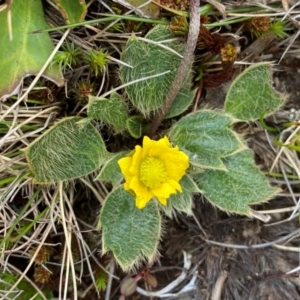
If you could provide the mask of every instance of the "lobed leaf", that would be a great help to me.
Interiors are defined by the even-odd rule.
[[[270,186],[264,175],[256,166],[253,159],[253,153],[249,150],[244,150],[222,159],[227,170],[207,170],[194,176],[194,179],[206,198],[214,205],[225,211],[246,215],[250,216],[250,210],[249,205],[256,204],[267,201],[279,192],[279,189]]]
[[[243,148],[244,147],[241,141],[236,134],[230,128],[232,121],[231,117],[222,113],[208,110],[202,110],[195,113],[191,113],[180,120],[172,127],[169,133],[170,140],[189,156],[191,164],[199,168],[203,168],[226,169],[221,158],[229,155]]]

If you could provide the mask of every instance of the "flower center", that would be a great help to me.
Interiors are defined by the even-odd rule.
[[[144,184],[149,188],[151,189],[156,188],[166,181],[167,177],[167,174],[164,162],[156,158],[150,157],[146,157],[141,164],[140,171],[140,181]]]

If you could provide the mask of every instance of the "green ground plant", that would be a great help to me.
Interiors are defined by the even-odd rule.
[[[27,99],[26,103],[34,113],[25,121],[12,119],[10,114],[20,102],[9,102],[0,124],[1,146],[6,146],[7,138],[11,132],[22,132],[21,141],[25,141],[21,149],[11,151],[8,145],[1,158],[5,165],[4,169],[6,176],[0,179],[2,190],[1,201],[5,203],[21,191],[17,185],[33,184],[35,192],[22,211],[17,211],[19,219],[10,218],[7,233],[0,237],[2,249],[13,249],[21,244],[21,237],[30,235],[33,228],[38,228],[45,235],[40,246],[31,248],[28,269],[35,263],[35,281],[44,284],[48,282],[43,267],[54,254],[49,252],[46,261],[37,263],[37,258],[49,232],[59,225],[65,236],[61,261],[66,275],[72,272],[71,285],[76,291],[76,280],[74,264],[77,259],[72,242],[77,241],[81,258],[88,256],[92,242],[86,242],[80,231],[71,204],[75,197],[75,185],[79,182],[92,191],[101,204],[99,215],[95,229],[103,235],[96,243],[101,246],[101,255],[111,253],[124,272],[136,271],[140,265],[153,263],[157,257],[160,242],[163,238],[164,216],[172,217],[180,212],[191,216],[196,195],[202,195],[214,206],[227,213],[253,217],[259,215],[250,206],[271,200],[281,189],[270,185],[265,176],[255,164],[252,151],[247,147],[243,136],[233,129],[238,122],[252,122],[277,111],[285,100],[272,87],[272,65],[268,63],[255,63],[245,69],[231,84],[222,110],[190,110],[196,94],[194,87],[193,60],[187,67],[187,73],[172,104],[166,110],[164,104],[181,64],[187,45],[185,40],[177,38],[164,19],[152,21],[152,27],[143,38],[133,34],[128,37],[118,60],[119,86],[99,95],[93,90],[94,83],[109,72],[110,52],[98,47],[80,49],[74,43],[66,42],[56,54],[47,31],[47,24],[36,23],[32,20],[23,26],[26,33],[46,29],[41,33],[27,37],[22,36],[26,58],[18,67],[6,66],[10,72],[9,83],[0,84],[0,93],[7,98],[20,89],[20,78],[24,77],[29,64],[38,54],[32,53],[28,45],[32,37],[48,45],[41,48],[41,62],[36,61],[30,74],[37,74],[51,54],[54,59],[48,62],[49,67],[44,75],[59,85],[63,84],[61,72],[70,72],[74,69],[88,66],[89,72],[87,84],[85,82],[87,104],[83,107],[81,102],[76,103],[75,108],[80,107],[75,113],[64,114],[59,102],[48,105],[47,101]],[[86,2],[80,1],[73,6],[67,1],[54,1],[68,25],[53,30],[80,26],[87,12]],[[22,289],[25,273],[18,278],[4,272],[1,279],[9,284],[3,290]],[[106,273],[100,268],[92,280],[98,291],[105,290],[107,282]],[[265,32],[269,34],[273,29],[278,36],[285,37],[284,23],[267,21],[270,26]],[[165,109],[163,119],[155,133],[151,133],[154,117]],[[8,34],[1,24],[6,22],[6,15],[0,12],[0,37],[8,39]],[[101,21],[105,23],[120,18],[123,28],[127,17],[106,15]],[[53,297],[52,292],[39,291],[35,299],[46,299]],[[122,141],[117,149],[110,147],[109,136]],[[29,210],[31,214],[29,223],[16,224]],[[22,7],[15,4],[11,8],[14,20]],[[23,296],[27,299],[34,296],[35,286],[25,287],[31,293]],[[292,147],[299,152],[299,135],[295,136]],[[131,16],[128,20],[136,22],[150,21],[141,17]],[[218,12],[210,5],[206,5],[201,11]],[[7,52],[0,54],[0,64],[6,63]],[[42,9],[40,1],[29,1],[32,6],[39,4],[35,9]],[[40,224],[45,215],[52,221],[48,224]],[[186,27],[186,12],[174,11],[182,16]],[[64,298],[67,293],[68,279],[64,283]],[[146,272],[150,282],[156,281],[154,276]],[[18,41],[17,29],[13,27],[14,39]],[[250,19],[238,17],[236,23]],[[220,26],[217,22],[208,26]],[[21,117],[24,110],[19,108]],[[52,120],[53,115],[61,116]],[[44,106],[44,110],[40,112],[39,108]]]
[[[87,111],[87,118],[69,117],[61,120],[32,143],[25,151],[26,156],[36,184],[54,184],[58,182],[66,182],[86,175],[101,169],[97,180],[104,180],[114,184],[112,191],[106,197],[101,211],[99,226],[103,233],[102,252],[112,251],[118,263],[127,271],[135,267],[145,259],[151,262],[155,257],[159,241],[162,235],[161,212],[166,211],[170,216],[176,210],[187,213],[191,213],[193,194],[201,193],[216,206],[230,213],[236,213],[251,216],[250,205],[266,201],[275,196],[278,190],[270,186],[255,165],[251,152],[245,145],[241,137],[232,130],[234,122],[256,120],[267,108],[270,113],[278,109],[282,102],[280,96],[273,91],[271,77],[271,66],[265,63],[254,65],[245,70],[233,83],[227,95],[224,112],[203,110],[185,115],[163,133],[175,145],[188,156],[190,166],[180,183],[183,192],[170,196],[165,206],[158,203],[153,199],[145,208],[140,209],[135,206],[135,193],[125,191],[121,182],[122,174],[117,162],[123,154],[108,152],[101,136],[91,124],[91,120],[95,119],[112,127],[115,133],[130,134],[130,130],[125,127],[130,116],[127,102],[123,97],[111,94],[110,98],[90,97]],[[170,41],[172,34],[166,27],[159,25],[151,30],[146,37],[157,44],[137,40],[135,37],[129,39],[123,52],[122,60],[131,67],[122,66],[120,71],[122,80],[125,85],[126,95],[145,124],[141,124],[141,132],[146,135],[147,118],[162,105],[179,64],[178,52],[183,45],[172,42],[167,42],[167,49],[160,47],[159,38]],[[185,113],[195,95],[190,90],[191,78],[188,76],[166,117],[170,118]],[[150,74],[163,74],[154,77]],[[145,55],[138,56],[139,51]]]

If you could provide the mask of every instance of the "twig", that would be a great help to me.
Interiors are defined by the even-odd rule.
[[[218,278],[216,283],[213,289],[212,294],[211,300],[220,300],[221,298],[221,294],[224,283],[228,275],[229,274],[225,271],[222,271],[219,277]]]
[[[252,249],[265,248],[281,242],[283,242],[295,236],[300,234],[300,229],[298,229],[286,236],[280,238],[271,242],[268,242],[260,244],[248,245],[250,246],[244,245],[238,245],[223,243],[210,240],[202,239],[205,241],[210,244],[227,248],[240,249]]]
[[[165,297],[167,293],[168,293],[175,288],[187,277],[187,273],[191,266],[191,262],[192,256],[186,252],[184,251],[183,250],[184,260],[184,269],[179,277],[178,277],[164,288],[158,291],[153,292],[149,292],[139,287],[138,286],[136,291],[139,293],[139,294],[150,297],[161,297],[159,298]]]
[[[186,47],[182,60],[168,94],[162,106],[153,121],[150,129],[148,134],[151,138],[154,134],[170,108],[184,81],[191,64],[193,60],[193,56],[196,45],[198,38],[200,27],[200,16],[198,12],[200,4],[200,0],[190,0],[190,23],[189,30]]]
[[[106,290],[105,299],[105,300],[109,300],[110,298],[111,291],[113,278],[113,274],[115,269],[115,264],[114,259],[111,259],[110,263],[109,264],[109,271],[108,275],[109,274],[107,286]]]

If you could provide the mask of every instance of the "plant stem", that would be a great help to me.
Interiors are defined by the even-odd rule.
[[[162,106],[159,110],[152,123],[148,134],[150,138],[153,136],[163,119],[166,114],[170,108],[176,96],[180,90],[190,67],[193,61],[193,56],[196,45],[198,38],[200,27],[200,15],[198,12],[200,4],[200,0],[190,0],[190,18],[189,31],[185,51],[180,65],[168,94]]]

